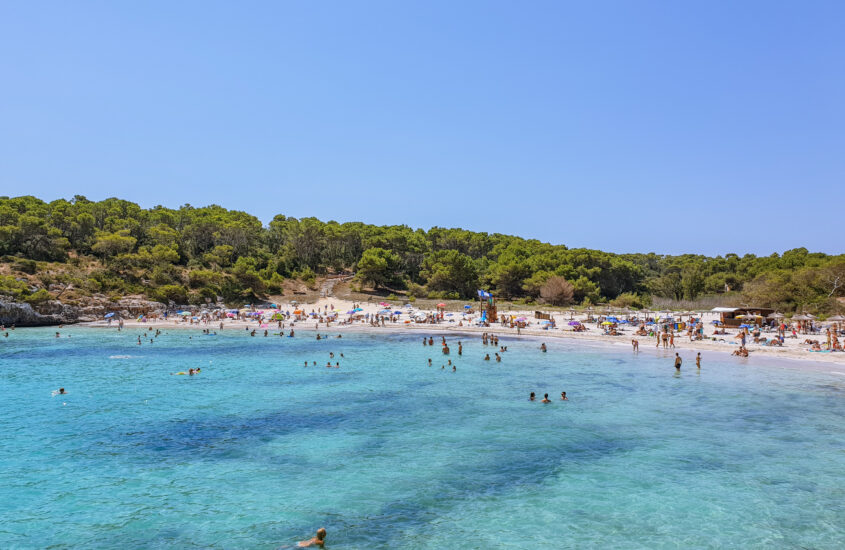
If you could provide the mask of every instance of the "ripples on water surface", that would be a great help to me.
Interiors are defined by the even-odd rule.
[[[539,544],[559,548],[648,548],[737,547],[841,548],[845,535],[845,429],[845,378],[828,366],[810,370],[705,355],[702,374],[696,375],[692,352],[684,352],[686,368],[675,378],[671,359],[646,349],[636,358],[628,352],[549,341],[549,353],[539,353],[537,341],[500,340],[510,347],[501,364],[480,360],[493,346],[484,347],[476,336],[448,336],[458,371],[441,370],[440,348],[422,347],[420,335],[350,334],[320,342],[304,331],[295,338],[253,337],[234,329],[212,337],[195,331],[169,330],[153,344],[136,345],[137,332],[65,327],[59,340],[52,329],[19,329],[0,343],[0,547],[159,548],[177,547],[276,548],[288,546],[326,525],[329,548],[523,548]],[[528,392],[550,393],[552,405],[527,402]],[[203,367],[198,377],[169,375],[191,367]],[[341,369],[324,368],[333,350]],[[464,342],[464,357],[456,356],[458,338]],[[68,396],[50,396],[61,385]],[[557,401],[563,389],[572,401]]]

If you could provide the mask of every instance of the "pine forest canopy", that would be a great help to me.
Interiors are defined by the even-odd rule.
[[[710,295],[727,293],[743,301],[790,312],[801,307],[824,312],[834,309],[845,288],[845,255],[813,254],[802,248],[764,257],[730,254],[713,258],[699,255],[616,254],[586,249],[573,249],[514,236],[435,227],[426,231],[405,226],[379,226],[355,222],[324,222],[314,218],[296,219],[278,215],[266,226],[255,216],[217,206],[143,209],[135,203],[114,198],[96,202],[82,196],[48,202],[29,196],[0,198],[0,256],[16,270],[31,274],[50,272],[40,277],[46,288],[52,283],[65,284],[89,293],[142,294],[163,302],[201,303],[219,296],[230,302],[278,294],[285,279],[312,281],[318,276],[353,271],[360,284],[421,297],[471,298],[477,288],[487,288],[503,299],[539,300],[557,305],[605,302],[641,308],[655,298],[692,301]],[[54,298],[47,288],[35,289],[12,275],[1,275],[0,293],[33,301]]]

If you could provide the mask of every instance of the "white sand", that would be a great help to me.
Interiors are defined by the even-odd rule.
[[[586,324],[589,330],[585,332],[574,332],[567,324],[570,319],[568,314],[553,314],[559,328],[543,330],[534,318],[534,309],[499,312],[529,319],[530,325],[520,330],[503,327],[496,322],[489,327],[476,327],[464,322],[464,326],[458,326],[462,314],[454,311],[454,322],[443,322],[436,325],[398,322],[388,323],[383,327],[373,327],[363,321],[345,325],[333,323],[327,328],[324,322],[318,327],[316,321],[297,321],[293,326],[295,331],[319,331],[323,333],[351,330],[383,331],[388,330],[422,331],[427,334],[440,332],[493,333],[502,336],[516,337],[521,336],[544,339],[561,338],[631,348],[632,337],[638,340],[641,353],[655,349],[656,337],[635,336],[635,328],[623,326],[619,336],[606,336],[594,323]],[[801,343],[807,338],[818,340],[824,345],[825,335],[802,335],[797,338],[786,337],[784,347],[767,347],[753,343],[753,338],[748,338],[746,346],[750,353],[749,359],[736,357],[736,361],[748,361],[757,358],[767,357],[806,362],[838,363],[845,366],[845,352],[820,353],[808,351],[809,345]],[[725,341],[703,340],[691,342],[685,332],[675,334],[675,349],[689,362],[690,358],[685,352],[692,351],[730,353],[739,348],[739,341],[735,339],[738,329],[727,329],[727,334],[716,337]],[[128,320],[124,322],[125,329],[150,328],[185,328],[198,330],[206,328],[219,330],[219,321],[199,325],[176,321],[172,318],[166,321],[162,319],[146,322]],[[355,303],[330,297],[320,299],[315,303],[299,306],[307,312],[333,305],[341,321],[347,318],[346,312],[352,310]],[[263,330],[256,321],[224,320],[224,330],[244,330],[248,328]],[[384,308],[377,303],[359,303],[363,314],[375,314]],[[705,337],[712,336],[714,329],[710,321],[719,317],[714,314],[705,314]],[[98,327],[108,326],[104,320],[84,325]],[[278,329],[275,321],[267,324],[268,330]],[[576,320],[584,320],[586,315],[579,313],[574,316]],[[291,322],[285,322],[286,331],[291,328]],[[283,310],[293,310],[293,306],[283,306]],[[394,303],[392,309],[403,309]],[[773,334],[764,334],[770,338]]]

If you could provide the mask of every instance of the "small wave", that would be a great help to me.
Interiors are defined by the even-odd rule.
[[[109,356],[109,359],[128,359],[133,357],[130,355],[112,355],[114,356]]]

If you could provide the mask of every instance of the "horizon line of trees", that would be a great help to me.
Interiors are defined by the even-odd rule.
[[[78,195],[69,200],[59,199],[48,203],[32,196],[0,197],[0,255],[38,272],[37,262],[68,263],[68,273],[41,276],[91,292],[140,293],[161,301],[199,302],[221,296],[228,300],[239,300],[279,293],[286,279],[313,281],[316,276],[352,271],[361,285],[439,298],[471,298],[480,287],[506,299],[540,300],[554,305],[609,302],[641,308],[653,295],[676,300],[695,300],[704,295],[728,292],[740,299],[786,311],[806,306],[820,311],[833,308],[845,288],[845,255],[814,254],[802,248],[760,257],[751,254],[710,257],[699,255],[617,254],[582,248],[574,249],[510,235],[481,233],[454,228],[413,229],[405,225],[379,226],[357,222],[341,223],[309,217],[300,219],[277,215],[266,226],[254,215],[217,206],[195,207],[188,204],[176,209],[157,206],[147,210],[132,202],[114,198],[94,202]],[[7,280],[0,284],[0,293],[21,295],[20,285]]]

